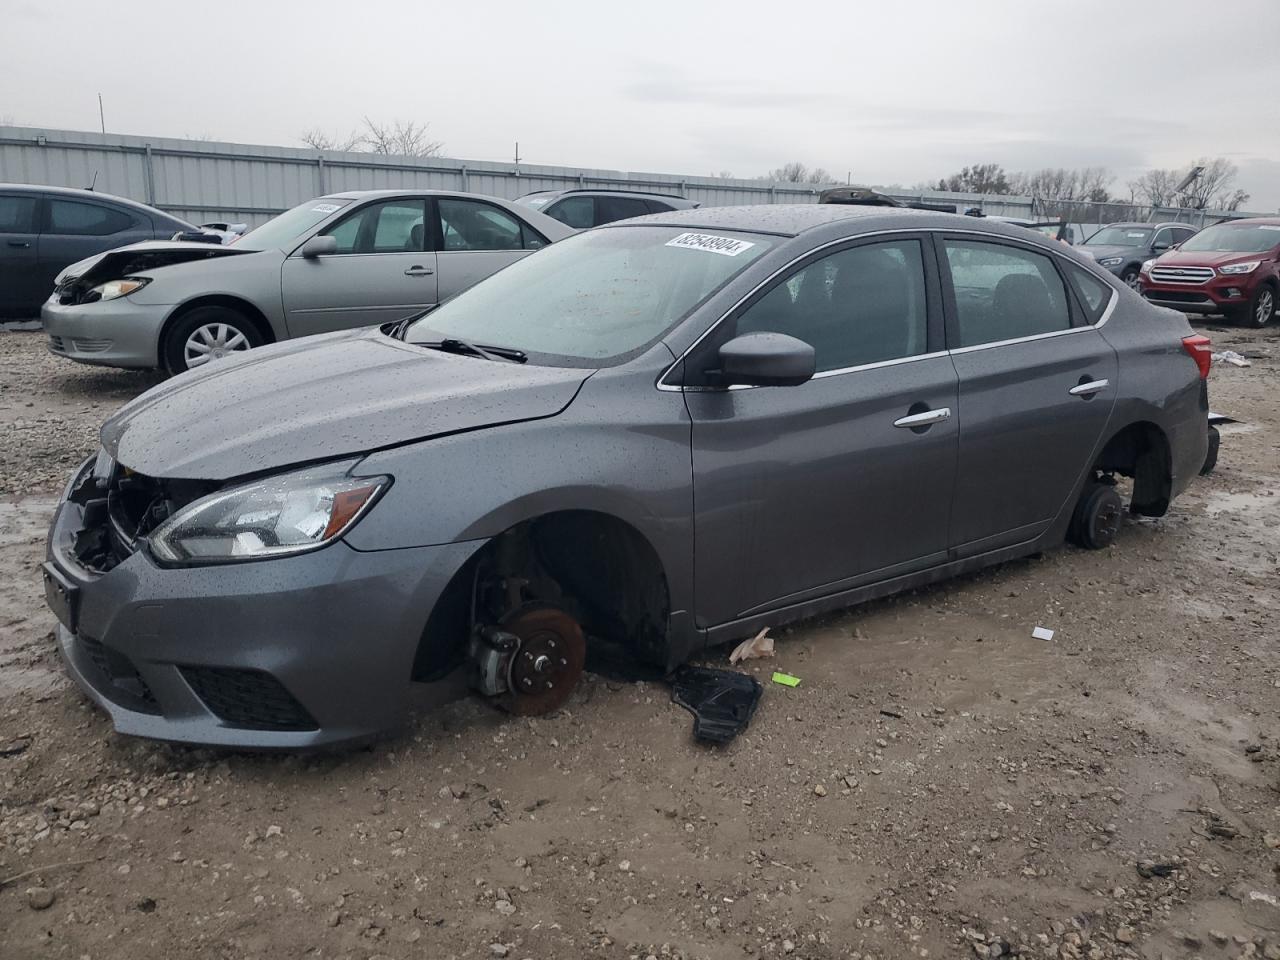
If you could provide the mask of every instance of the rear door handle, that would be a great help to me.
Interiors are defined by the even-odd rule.
[[[894,426],[900,428],[916,428],[929,425],[950,419],[952,413],[950,407],[943,407],[905,416],[894,421]]]
[[[7,241],[7,245],[11,247],[22,248],[28,248],[31,246],[30,241],[16,240],[10,239],[12,240]]]
[[[1109,386],[1109,379],[1100,379],[1079,384],[1069,390],[1070,395],[1087,398],[1091,397],[1104,390]]]
[[[404,271],[404,275],[409,276],[427,276],[433,274],[433,270],[419,265],[415,265],[408,268]]]

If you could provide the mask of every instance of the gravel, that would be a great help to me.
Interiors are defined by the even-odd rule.
[[[247,754],[170,746],[121,737],[61,675],[37,572],[51,501],[74,463],[92,452],[100,419],[156,378],[83,368],[46,356],[39,334],[0,334],[0,745],[0,791],[0,923],[6,956],[421,957],[781,958],[1018,957],[1048,958],[1279,957],[1280,827],[1280,576],[1280,349],[1275,331],[1228,330],[1214,341],[1258,356],[1249,368],[1214,366],[1213,407],[1247,422],[1224,430],[1221,463],[1160,521],[1127,521],[1115,547],[1094,553],[1066,548],[776,632],[776,658],[747,668],[765,680],[774,668],[805,678],[796,690],[769,684],[751,727],[724,750],[699,745],[663,686],[586,677],[566,709],[551,717],[513,720],[470,698],[421,707],[400,732],[360,749],[303,756]],[[1053,644],[1030,638],[1037,624],[1056,631]]]

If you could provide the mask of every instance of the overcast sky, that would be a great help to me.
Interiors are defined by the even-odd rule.
[[[643,2],[496,2],[216,0],[212,3],[57,0],[0,0],[4,68],[0,77],[0,117],[23,125],[98,130],[98,92],[104,96],[107,131],[292,145],[306,128],[348,131],[363,117],[427,121],[450,157],[509,161],[517,139],[525,162],[698,175],[727,171],[748,178],[795,159],[859,183],[908,185],[949,174],[965,164],[996,161],[1012,171],[1051,166],[1105,165],[1115,173],[1114,194],[1147,166],[1183,166],[1198,156],[1225,156],[1236,162],[1253,211],[1280,208],[1280,0],[1056,0],[914,0],[778,3],[647,0]]]

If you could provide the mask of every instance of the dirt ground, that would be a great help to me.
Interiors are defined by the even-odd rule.
[[[0,957],[181,958],[654,958],[1137,957],[1280,957],[1280,495],[1280,332],[1209,327],[1216,344],[1253,358],[1247,370],[1216,363],[1210,385],[1214,409],[1245,421],[1224,431],[1221,464],[1159,521],[1128,522],[1116,546],[1096,554],[1069,548],[785,630],[775,659],[753,669],[764,679],[776,668],[804,678],[795,690],[769,684],[753,725],[725,750],[695,744],[689,718],[659,685],[587,679],[564,712],[538,720],[512,720],[469,697],[421,709],[399,734],[363,749],[315,756],[250,755],[170,746],[121,737],[61,674],[37,573],[51,503],[69,468],[93,449],[100,419],[153,378],[72,366],[45,355],[39,334],[0,334]],[[1031,638],[1037,624],[1056,631],[1050,643]]]

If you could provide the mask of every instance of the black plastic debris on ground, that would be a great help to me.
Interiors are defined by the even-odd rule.
[[[752,718],[762,694],[762,686],[755,678],[739,672],[686,665],[677,669],[670,679],[673,702],[690,711],[695,717],[693,731],[695,738],[714,743],[727,743],[746,727]]]

